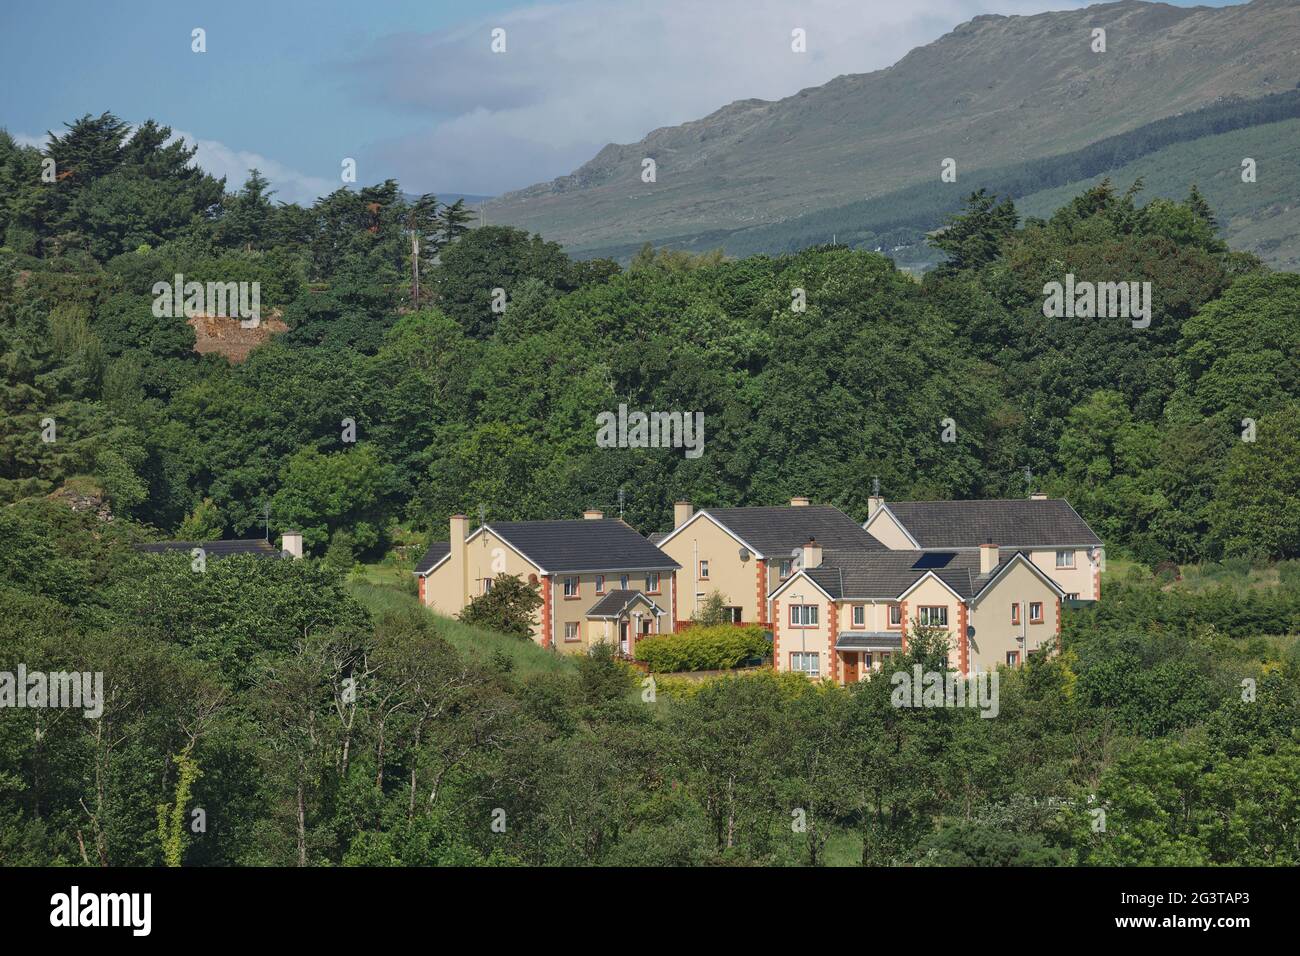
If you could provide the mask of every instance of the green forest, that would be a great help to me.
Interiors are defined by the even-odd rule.
[[[68,710],[0,709],[0,865],[613,865],[710,864],[1019,865],[1300,864],[1300,279],[1224,245],[1214,211],[1191,182],[1185,200],[1144,199],[1141,182],[1094,185],[1046,218],[1023,218],[1011,201],[979,190],[931,241],[945,261],[918,279],[879,254],[825,245],[770,258],[643,249],[626,262],[574,259],[543,237],[475,222],[463,204],[405,195],[395,181],[331,193],[308,208],[280,202],[257,170],[238,186],[203,174],[168,128],[100,115],[72,121],[41,150],[0,139],[0,668],[104,672],[106,701],[99,721]],[[885,680],[844,689],[768,673],[653,685],[611,657],[560,658],[525,641],[434,616],[417,606],[405,558],[459,511],[496,520],[570,517],[601,507],[646,533],[668,528],[674,499],[705,505],[776,504],[802,494],[863,519],[874,476],[887,499],[1022,497],[1032,489],[1068,499],[1104,539],[1111,562],[1100,605],[1068,611],[1060,653],[1001,674],[1001,714],[893,708]],[[242,362],[198,352],[187,319],[156,316],[152,288],[180,273],[187,280],[260,283],[262,310],[287,326]],[[704,413],[704,451],[597,447],[596,416],[619,406]],[[1043,286],[1069,274],[1086,281],[1151,282],[1153,320],[1044,318]],[[139,556],[134,543],[260,536],[300,527],[308,561],[222,560],[195,574],[188,556]],[[942,648],[917,639],[904,663],[934,664]]]

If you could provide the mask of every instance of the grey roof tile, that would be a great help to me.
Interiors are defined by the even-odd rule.
[[[1065,499],[995,499],[963,501],[886,502],[888,507],[922,548],[972,548],[986,542],[1014,548],[1040,548],[1069,545],[1090,546],[1102,545],[1101,540]]]
[[[770,559],[786,557],[796,548],[801,547],[813,538],[824,548],[854,548],[866,551],[886,550],[884,545],[862,529],[861,525],[836,507],[824,505],[792,506],[703,508],[711,516]]]

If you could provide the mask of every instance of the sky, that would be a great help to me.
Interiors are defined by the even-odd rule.
[[[255,165],[270,179],[280,199],[306,203],[339,187],[343,160],[355,159],[359,185],[397,178],[405,191],[494,195],[570,173],[607,144],[636,142],[653,129],[698,119],[739,98],[778,99],[844,74],[881,69],[978,14],[1026,14],[1085,6],[1080,0],[556,0],[544,4],[509,0],[45,0],[40,4],[0,0],[0,129],[35,145],[76,117],[109,111],[134,124],[152,117],[199,147],[195,162],[236,189]],[[791,30],[806,30],[807,53],[791,55]],[[206,53],[193,52],[192,30],[205,30]],[[495,29],[504,30],[505,52],[491,51]]]

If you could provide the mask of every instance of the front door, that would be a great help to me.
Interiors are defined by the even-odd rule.
[[[622,654],[627,655],[629,652],[628,642],[629,630],[629,622],[625,619],[619,622],[619,630],[620,650]]]
[[[848,652],[844,654],[844,667],[845,683],[856,683],[859,679],[859,662],[857,652]]]

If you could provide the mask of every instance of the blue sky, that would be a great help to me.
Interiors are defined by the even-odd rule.
[[[878,70],[978,13],[1024,14],[1084,5],[1072,0],[660,0],[555,0],[551,2],[412,0],[229,0],[195,3],[155,0],[50,0],[0,6],[0,128],[33,141],[79,115],[110,110],[132,123],[153,117],[200,144],[199,164],[237,184],[249,164],[264,169],[284,199],[304,201],[338,186],[341,159],[355,157],[362,184],[397,177],[406,189],[493,194],[569,173],[608,142],[634,142],[654,128],[698,118],[738,98],[786,96],[844,73]],[[792,25],[808,30],[809,56],[786,56]],[[497,25],[507,30],[506,54],[490,53],[490,31]],[[206,29],[207,53],[191,52],[191,29]]]

